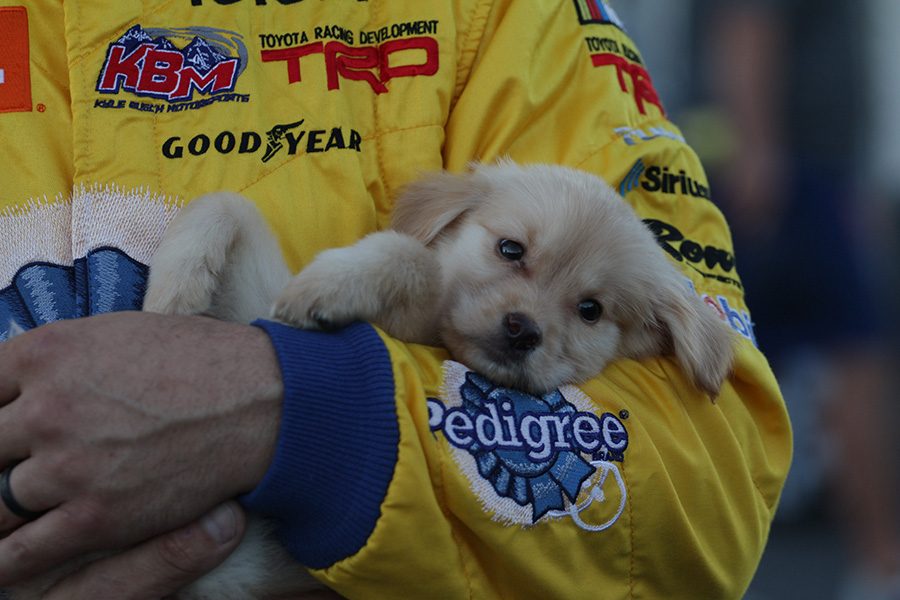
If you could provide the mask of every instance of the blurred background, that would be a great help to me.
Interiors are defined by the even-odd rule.
[[[669,114],[701,156],[709,176],[713,198],[727,216],[734,235],[737,266],[744,283],[760,346],[769,358],[782,387],[795,430],[795,458],[763,561],[746,600],[900,600],[900,459],[900,352],[900,78],[900,0],[620,0],[611,2],[642,53]]]

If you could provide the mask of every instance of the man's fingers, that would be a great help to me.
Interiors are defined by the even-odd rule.
[[[96,514],[66,504],[50,511],[36,520],[25,523],[0,541],[0,587],[31,577],[58,565],[71,558],[97,548],[85,548],[85,541],[89,540],[98,518]]]
[[[16,358],[15,354],[10,346],[12,343],[11,341],[0,342],[0,407],[12,402],[20,394],[20,385],[14,363]]]
[[[26,457],[30,454],[30,440],[26,423],[27,419],[24,414],[26,407],[16,391],[17,396],[8,403],[0,399],[0,470],[4,469],[17,461]],[[0,389],[4,384],[0,379]],[[0,343],[1,348],[4,343]]]
[[[29,459],[17,464],[5,473],[0,473],[0,528],[0,532],[9,531],[34,518],[27,513],[40,514],[55,507],[59,501],[53,498],[57,493],[48,485],[46,478],[40,475],[41,467],[38,460]]]
[[[154,538],[125,552],[96,561],[77,573],[59,582],[44,596],[44,600],[155,600],[171,595],[221,564],[238,546],[245,528],[245,516],[238,504],[232,501],[219,506],[200,520],[184,528]]]

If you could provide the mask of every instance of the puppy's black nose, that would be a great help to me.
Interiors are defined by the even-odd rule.
[[[539,346],[542,340],[542,335],[539,327],[531,318],[524,314],[520,313],[509,313],[504,318],[504,327],[508,343],[510,348],[516,351],[523,352],[528,352]]]

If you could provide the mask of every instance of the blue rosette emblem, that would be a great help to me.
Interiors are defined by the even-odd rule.
[[[582,458],[569,442],[568,448],[560,448],[558,423],[574,420],[579,411],[557,390],[538,397],[495,385],[480,375],[469,371],[460,390],[462,408],[471,418],[477,433],[466,449],[475,459],[480,476],[490,482],[498,495],[512,500],[521,506],[532,506],[532,524],[552,510],[564,510],[566,497],[571,502],[575,502],[583,484],[597,469]]]

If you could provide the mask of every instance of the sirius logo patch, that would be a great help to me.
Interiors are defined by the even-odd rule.
[[[609,412],[598,416],[591,410],[592,402],[572,385],[538,397],[495,385],[458,363],[448,361],[445,365],[445,390],[443,399],[428,399],[429,423],[432,431],[441,432],[450,445],[452,455],[470,482],[473,491],[497,521],[529,527],[546,520],[570,517],[581,528],[591,531],[602,531],[617,521],[625,507],[627,496],[623,479],[616,462],[622,462],[629,443],[629,435],[622,420]]]
[[[663,167],[655,166],[646,167],[642,159],[638,159],[619,186],[619,192],[622,196],[639,187],[649,192],[657,192],[668,195],[675,195],[688,196],[700,199],[711,199],[710,191],[708,186],[688,175],[684,168],[673,173],[668,166]]]
[[[210,97],[205,105],[214,100],[235,99],[228,93],[234,91],[237,81],[247,64],[247,51],[240,35],[229,31],[205,27],[193,27],[178,29],[144,28],[137,24],[109,46],[95,89],[102,94],[116,94],[125,91],[140,97],[164,100],[168,103],[188,104],[195,99],[195,94]],[[150,112],[162,112],[162,105],[158,110],[142,109]],[[172,40],[178,41],[183,47],[178,47]]]

